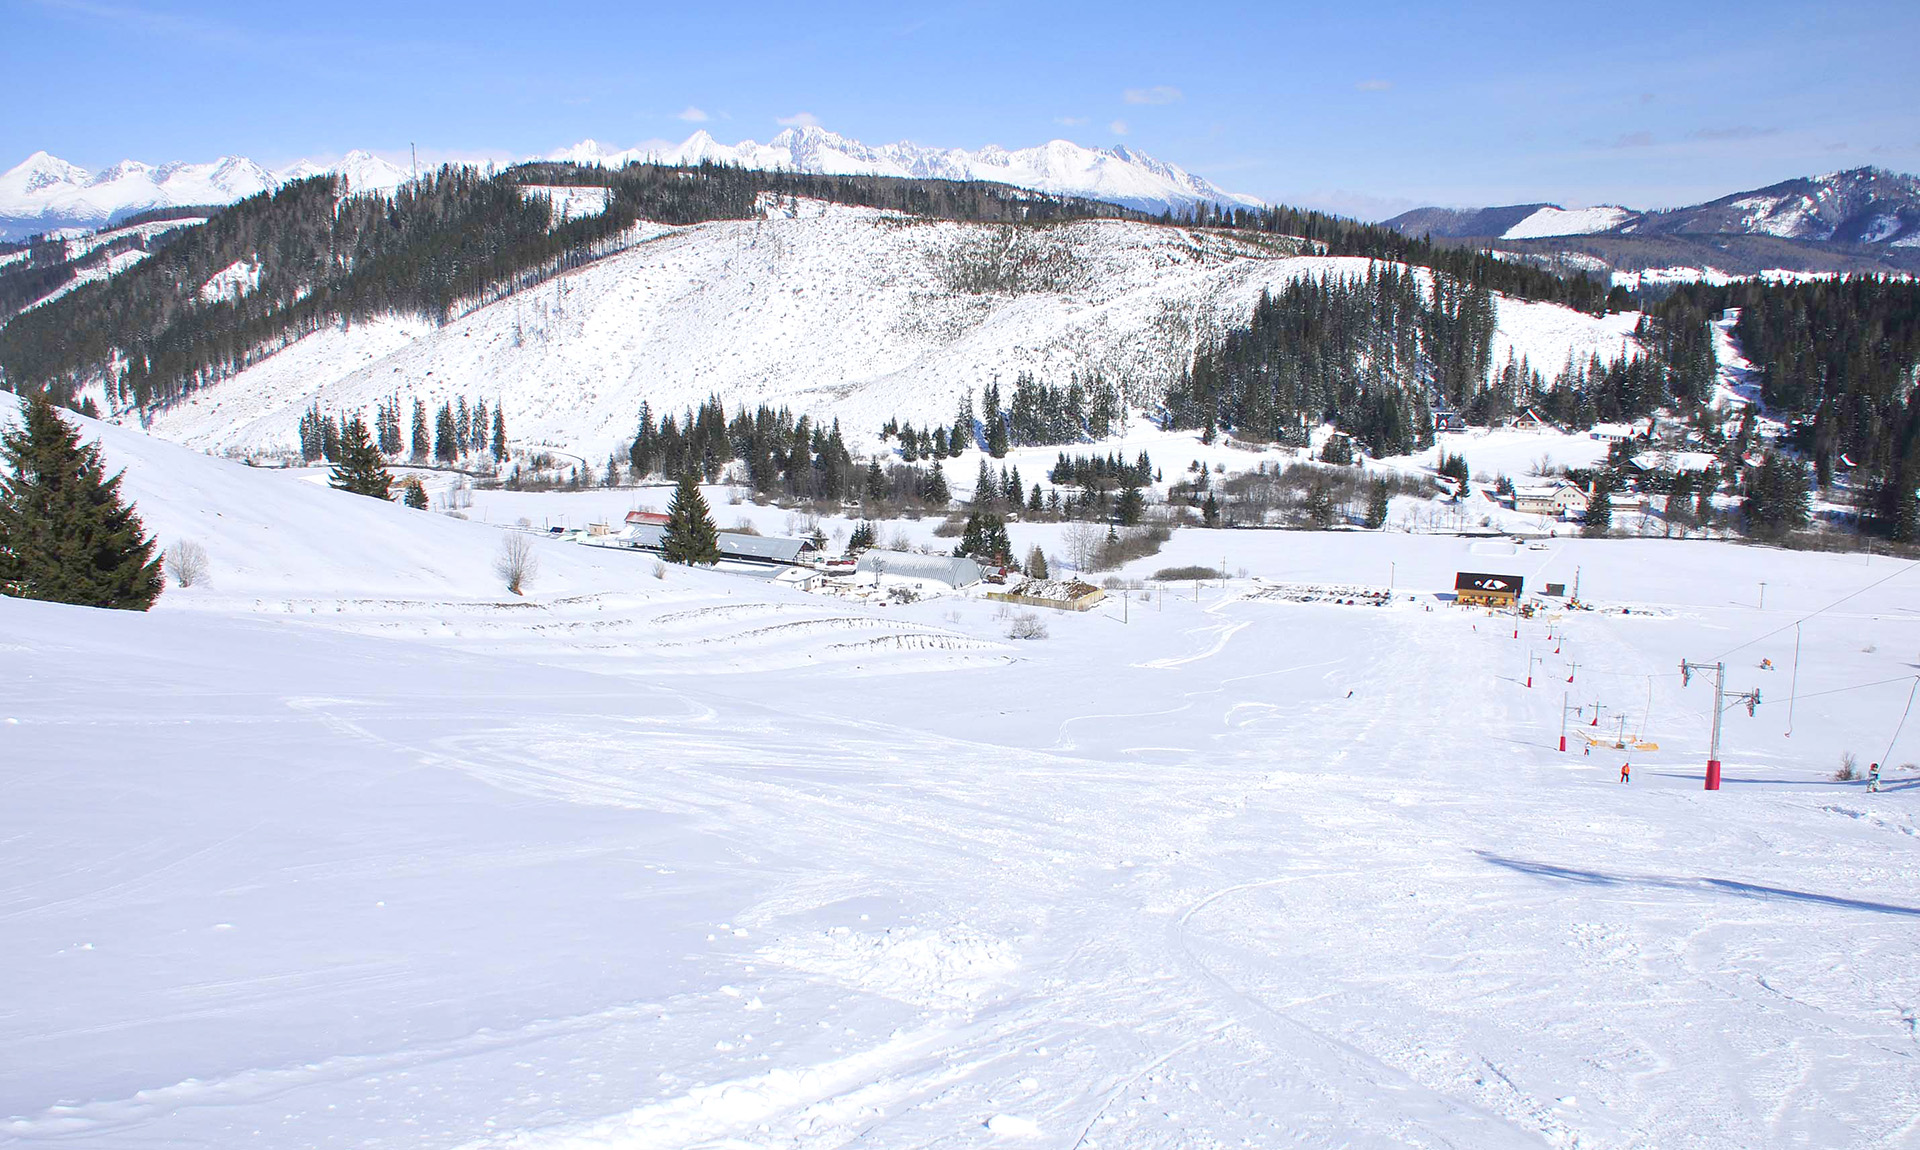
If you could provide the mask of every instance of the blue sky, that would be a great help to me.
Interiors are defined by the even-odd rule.
[[[623,146],[708,130],[722,140],[767,139],[786,122],[812,122],[868,143],[1023,147],[1059,137],[1096,147],[1122,143],[1184,166],[1234,191],[1373,217],[1421,204],[1480,205],[1541,201],[1671,207],[1786,178],[1867,164],[1920,171],[1920,102],[1913,98],[1920,3],[1288,4],[778,3],[732,0],[727,4],[569,3],[142,3],[131,0],[1,0],[0,66],[9,78],[8,114],[0,119],[0,168],[41,148],[92,169],[128,156],[154,162],[243,153],[269,164],[366,148],[400,158],[416,140],[424,157],[524,157],[590,137]]]

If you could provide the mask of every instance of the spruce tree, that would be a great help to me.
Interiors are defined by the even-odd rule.
[[[491,450],[496,460],[503,462],[509,460],[503,410],[496,400],[492,416],[492,437]]]
[[[424,461],[430,454],[431,443],[428,426],[426,406],[423,399],[416,397],[413,402],[411,426],[411,457],[417,461]]]
[[[668,509],[669,520],[662,541],[663,556],[669,561],[688,565],[716,563],[720,557],[717,544],[717,530],[693,472],[687,471],[682,474]]]
[[[1026,574],[1031,578],[1043,580],[1050,578],[1048,565],[1045,553],[1039,545],[1035,544],[1030,548],[1026,563]]]
[[[120,501],[121,472],[107,478],[98,446],[81,444],[78,431],[67,424],[43,395],[27,402],[23,427],[0,437],[0,594],[93,607],[147,610],[163,588],[162,563],[133,506]]]
[[[389,498],[392,480],[362,418],[356,415],[348,421],[342,432],[339,458],[330,472],[329,487],[384,500]]]
[[[951,500],[951,493],[941,465],[937,461],[931,466],[924,490],[924,499],[936,508],[944,511]]]
[[[854,554],[860,551],[872,548],[876,545],[876,531],[871,523],[863,521],[855,525],[849,536],[846,549],[848,554]]]
[[[405,506],[416,509],[426,509],[429,505],[428,496],[421,481],[418,477],[408,477],[402,484],[402,501]]]
[[[1594,481],[1594,490],[1589,502],[1582,531],[1584,537],[1604,538],[1610,533],[1612,524],[1612,495],[1614,487],[1614,480],[1611,474],[1601,471]]]
[[[1370,529],[1379,529],[1386,523],[1390,508],[1390,496],[1388,485],[1383,481],[1377,480],[1370,486],[1368,507],[1365,518],[1365,526]]]

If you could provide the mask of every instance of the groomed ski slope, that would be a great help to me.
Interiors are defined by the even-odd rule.
[[[1365,259],[1291,256],[1292,241],[1115,221],[1023,228],[930,221],[807,201],[779,201],[761,219],[663,229],[626,251],[441,326],[393,318],[319,332],[154,416],[153,433],[208,451],[247,454],[295,449],[299,417],[310,407],[368,413],[393,394],[437,405],[461,395],[502,404],[515,445],[555,448],[600,464],[631,438],[643,400],[659,415],[687,410],[718,394],[731,410],[764,402],[840,421],[848,432],[869,433],[896,415],[922,426],[951,423],[960,398],[998,380],[1005,396],[1023,370],[1055,385],[1100,374],[1148,404],[1189,365],[1196,347],[1245,322],[1260,294],[1302,276],[1365,277]],[[1500,299],[1492,359],[1497,370],[1512,354],[1550,378],[1569,362],[1629,353],[1636,313],[1597,318],[1549,304]],[[971,267],[1012,267],[1015,290],[963,291]]]
[[[1186,531],[1137,570],[1224,558],[1249,576],[1047,620],[1049,639],[1008,641],[995,604],[952,597],[879,610],[803,595],[750,579],[541,541],[542,573],[526,600],[491,593],[484,569],[500,529],[371,503],[95,426],[152,524],[196,531],[214,560],[212,579],[139,616],[0,599],[0,981],[0,1145],[620,1147],[1043,1146],[1887,1146],[1920,1140],[1913,946],[1920,923],[1920,771],[1895,770],[1878,796],[1828,778],[1841,749],[1881,759],[1913,680],[1916,574],[1901,562],[1694,543],[1553,541],[1545,551],[1434,536]],[[1608,611],[1569,615],[1563,643],[1436,598],[1460,568],[1571,582]],[[1670,670],[1727,652],[1731,685],[1765,689],[1759,715],[1728,714],[1725,790],[1701,791],[1707,696]],[[1618,752],[1555,752],[1563,691],[1659,741],[1620,786]],[[1385,608],[1290,602],[1277,583],[1386,583],[1404,597]],[[1851,594],[1795,631],[1744,643]],[[1890,762],[1920,759],[1907,730]]]

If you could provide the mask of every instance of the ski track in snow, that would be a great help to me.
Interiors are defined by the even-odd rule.
[[[1392,609],[1260,598],[1251,579],[1079,614],[1050,615],[1047,641],[1006,641],[992,604],[959,596],[871,609],[711,571],[642,572],[621,557],[545,542],[534,595],[506,604],[486,586],[498,529],[411,513],[108,431],[101,437],[151,521],[207,539],[214,578],[140,616],[1,599],[0,978],[25,990],[0,1003],[0,1145],[485,1147],[1386,1146],[1905,1145],[1920,1131],[1915,800],[1908,733],[1881,795],[1830,778],[1840,748],[1880,755],[1908,685],[1838,690],[1909,674],[1920,639],[1911,584],[1897,578],[1804,625],[1794,735],[1783,737],[1790,634],[1729,655],[1730,686],[1764,686],[1768,704],[1727,715],[1727,789],[1700,791],[1708,701],[1669,670],[1680,657],[1708,658],[1893,573],[1892,559],[1653,541],[1552,540],[1547,551],[1494,555],[1458,539],[1390,534],[1185,531],[1121,576],[1218,561],[1271,580],[1369,586],[1396,570]],[[1436,605],[1456,570],[1488,566],[1581,586],[1605,611],[1561,613],[1557,655],[1545,626]],[[1563,697],[1658,740],[1621,787],[1615,750],[1556,752]],[[516,498],[585,517],[598,494]],[[1517,676],[1530,648],[1541,658],[1533,691]],[[1023,522],[1015,545],[1055,538]],[[1769,579],[1764,612],[1743,585]]]

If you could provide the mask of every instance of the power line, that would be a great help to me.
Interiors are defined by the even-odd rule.
[[[1811,613],[1764,634],[1749,640],[1715,657],[1715,661],[1722,660],[1733,653],[1772,637],[1828,611],[1837,606],[1911,570],[1916,564],[1911,562],[1887,576],[1831,602]]]

